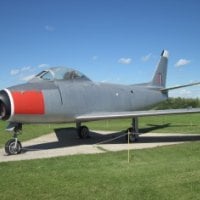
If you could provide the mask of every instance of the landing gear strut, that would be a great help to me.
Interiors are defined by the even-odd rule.
[[[17,139],[19,138],[17,138],[20,133],[22,129],[22,124],[18,123],[16,124],[10,124],[8,128],[7,129],[7,130],[15,132],[13,134],[13,138],[7,141],[5,145],[5,152],[9,155],[13,155],[20,154],[22,150],[22,146],[20,141]]]
[[[78,135],[80,139],[90,138],[89,131],[88,127],[86,126],[81,126],[81,122],[77,122],[76,125]]]
[[[138,117],[134,117],[133,119],[132,117],[132,127],[128,128],[127,132],[128,134],[126,136],[126,140],[130,139],[129,140],[129,142],[137,142],[139,138],[139,134],[138,123]]]

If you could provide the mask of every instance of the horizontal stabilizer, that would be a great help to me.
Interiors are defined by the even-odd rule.
[[[182,85],[171,87],[161,89],[161,91],[165,92],[166,91],[177,89],[191,86],[199,85],[200,83],[200,82],[196,82],[194,83],[193,83]]]

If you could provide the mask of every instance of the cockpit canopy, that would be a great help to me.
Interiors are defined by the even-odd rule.
[[[90,79],[86,76],[80,72],[76,70],[70,68],[62,67],[55,67],[43,71],[36,75],[31,81],[34,81],[40,79],[40,80],[53,81],[60,81],[77,80],[85,80],[90,81]]]

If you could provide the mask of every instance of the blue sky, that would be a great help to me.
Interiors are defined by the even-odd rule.
[[[173,86],[198,81],[200,81],[200,28],[199,24],[200,18],[200,0],[169,0],[165,1],[155,0],[50,0],[0,0],[0,65],[1,71],[0,82],[1,88],[24,82],[34,74],[48,67],[64,65],[75,68],[84,73],[93,80],[129,84],[149,81],[154,71],[162,50],[167,49],[170,53],[167,86]],[[200,86],[182,89],[171,93],[171,96],[200,97]]]

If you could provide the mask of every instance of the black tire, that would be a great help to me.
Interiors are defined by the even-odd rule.
[[[89,134],[89,130],[88,127],[84,126],[82,126],[78,128],[78,134],[79,138],[83,139],[88,138],[90,138]]]
[[[134,134],[129,134],[129,142],[131,143],[139,141],[138,140],[137,136]]]
[[[127,129],[127,133],[133,133],[133,128],[131,127]]]
[[[9,139],[5,145],[5,152],[9,155],[13,155],[20,154],[22,150],[22,146],[20,141],[17,141],[16,149],[15,146],[15,139],[10,139],[10,141]]]
[[[133,132],[133,128],[131,127],[129,128],[124,132],[128,134],[125,135],[125,140],[128,141],[128,135],[129,135]],[[130,142],[130,141],[129,140],[129,142]]]
[[[138,140],[138,135],[133,133],[133,128],[131,127],[129,128],[128,128],[126,132],[127,132],[127,136],[126,134],[125,138],[127,142],[129,137],[129,142],[131,143],[139,141]]]

